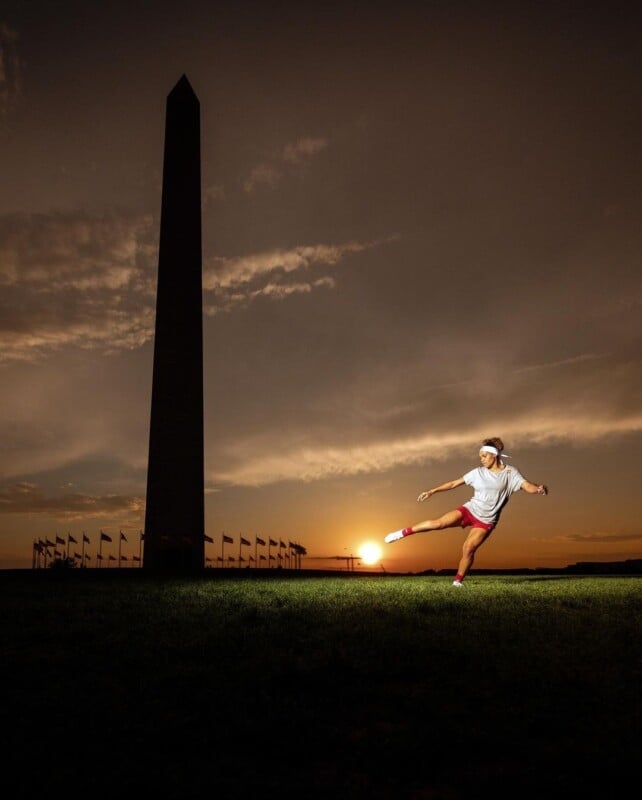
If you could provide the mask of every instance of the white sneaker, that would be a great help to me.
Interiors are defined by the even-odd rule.
[[[392,532],[385,536],[384,541],[386,543],[391,543],[403,538],[403,531],[402,529]]]
[[[454,580],[452,585],[456,587],[461,587],[463,586],[463,582],[458,580]]]

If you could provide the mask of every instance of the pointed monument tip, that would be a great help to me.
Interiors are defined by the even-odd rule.
[[[187,95],[191,95],[197,97],[185,73],[183,73],[181,77],[170,92],[170,95],[178,94]]]

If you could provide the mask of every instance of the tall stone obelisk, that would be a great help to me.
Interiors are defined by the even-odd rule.
[[[202,280],[200,147],[200,103],[184,74],[167,96],[157,288],[155,331],[143,564],[145,569],[193,571],[204,568],[204,490]]]

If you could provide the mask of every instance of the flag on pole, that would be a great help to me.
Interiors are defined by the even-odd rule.
[[[204,538],[205,542],[212,543],[214,542],[213,538],[205,534],[204,533]]]
[[[287,547],[285,543],[281,540],[280,541],[280,546],[281,548],[285,548]]]
[[[121,530],[120,535],[120,540],[123,541],[127,542],[127,539],[123,532]]]
[[[77,541],[69,532],[68,537],[68,542],[77,543]]]
[[[240,540],[241,545],[251,546],[250,545],[250,541],[249,541],[243,537],[241,537]]]
[[[83,542],[90,543],[90,541],[89,537],[85,534],[83,532]]]
[[[55,546],[54,542],[52,542],[47,538],[45,541],[45,547],[55,547]]]
[[[256,543],[260,545],[265,546],[266,543],[265,540],[257,536],[256,537]]]
[[[109,554],[109,557],[108,557],[110,561],[115,560],[116,560],[115,556],[111,554]]]
[[[271,538],[269,540],[269,545],[272,546],[276,546],[278,545],[277,541],[276,541]]]
[[[224,535],[223,538],[223,542],[231,544],[233,544],[233,538],[226,535]]]
[[[57,535],[56,535],[55,539],[55,543],[58,544],[66,544],[65,540],[61,537]]]
[[[112,538],[108,535],[105,533],[101,531],[100,536],[100,540],[103,541],[112,542]]]

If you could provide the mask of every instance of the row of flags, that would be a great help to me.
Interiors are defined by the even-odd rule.
[[[232,536],[222,533],[221,540],[221,555],[216,558],[206,557],[206,563],[216,562],[217,564],[246,562],[241,550],[242,546],[255,546],[255,556],[249,556],[248,562],[273,561],[289,561],[292,557],[300,564],[300,558],[308,552],[303,546],[290,540],[286,542],[282,539],[266,538],[254,536],[254,543],[244,536],[239,535],[239,553],[237,558],[230,556],[224,557],[224,545],[236,543]],[[42,567],[41,560],[46,567],[48,559],[65,559],[79,561],[81,566],[86,566],[93,556],[85,551],[85,544],[91,544],[91,538],[83,531],[81,541],[69,532],[66,537],[56,534],[53,541],[48,538],[33,540],[33,568]],[[113,543],[113,536],[101,530],[98,539],[99,550],[95,557],[99,567],[103,561],[117,561],[120,567],[120,562],[129,560],[128,555],[122,552],[122,542],[129,543],[124,531],[119,531],[118,542],[118,557],[110,553],[102,555],[102,542]],[[145,538],[143,531],[138,531],[139,553],[131,556],[132,562],[142,563],[142,543]],[[258,546],[268,547],[268,556],[258,553]],[[204,533],[204,542],[215,544],[215,539]],[[82,544],[81,552],[71,551],[71,544],[77,545]],[[277,556],[272,555],[270,551],[272,547],[279,548]],[[185,542],[192,542],[190,536],[181,536]],[[59,550],[57,545],[61,545],[67,549]],[[280,551],[287,550],[283,556]],[[170,537],[161,536],[162,540]]]
[[[54,550],[53,553],[49,553],[47,557],[59,558],[57,559],[72,558],[81,561],[89,561],[94,557],[88,553],[82,554],[74,552],[72,556],[58,550]],[[111,554],[105,554],[97,553],[95,557],[98,561],[108,560],[109,561],[119,561],[118,557]],[[120,559],[122,561],[129,561],[128,556],[121,554]],[[134,555],[130,558],[134,561],[140,561],[140,556]]]
[[[279,554],[277,556],[271,555],[267,557],[261,554],[257,559],[251,555],[246,559],[245,557],[241,556],[236,557],[232,555],[225,557],[221,556],[215,557],[206,557],[205,561],[208,563],[214,562],[223,563],[236,563],[237,561],[240,563],[256,563],[256,561],[280,561],[287,560],[287,556]]]
[[[277,540],[269,538],[267,542],[262,538],[256,535],[254,544],[262,546],[276,547],[295,550],[302,546],[289,540],[287,544],[281,539]],[[223,534],[222,537],[222,542],[225,543],[234,544],[234,540],[233,537]],[[252,542],[240,535],[240,544],[246,546],[251,546]],[[214,539],[208,535],[204,535],[205,542],[214,543]]]
[[[34,542],[34,546],[43,547],[54,547],[58,544],[66,545],[70,543],[78,544],[78,540],[69,532],[66,539],[58,535],[55,536],[55,541],[53,542],[48,539],[43,540],[39,539]],[[286,544],[281,538],[278,542],[270,537],[268,541],[269,546],[284,548],[296,549],[301,546],[290,541]],[[100,530],[100,541],[113,542],[113,537]],[[234,544],[234,538],[224,534],[221,539],[225,543]],[[256,535],[255,540],[256,545],[266,546],[266,540]],[[252,542],[240,535],[240,545],[251,546]],[[82,536],[82,541],[86,543],[92,543],[88,535],[84,532]],[[214,538],[205,534],[204,541],[210,543],[214,543]],[[128,542],[126,535],[120,530],[120,541]],[[143,541],[145,537],[142,531],[138,534]],[[188,539],[191,537],[183,537]]]
[[[66,545],[70,543],[78,544],[78,542],[76,538],[69,533],[66,540],[58,535],[55,536],[55,541],[53,542],[46,538],[45,540],[39,539],[34,542],[34,547],[41,549],[50,547],[54,547],[59,544]],[[101,531],[100,534],[100,541],[112,542],[113,540],[111,536]],[[90,538],[83,532],[82,541],[84,543],[91,543]],[[121,530],[120,535],[120,541],[128,541],[124,533]],[[141,531],[141,538],[145,538]]]
[[[48,538],[34,540],[32,566],[37,569],[42,566],[47,567],[48,560],[66,560],[70,562],[80,562],[81,567],[88,566],[93,556],[85,550],[85,544],[91,544],[91,538],[84,531],[80,540],[69,532],[66,538],[56,533],[53,541]],[[113,537],[101,530],[98,539],[98,551],[95,556],[96,561],[99,567],[103,561],[116,561],[119,567],[123,561],[128,562],[130,557],[122,551],[122,542],[128,543],[127,537],[123,531],[119,531],[118,548],[118,555],[101,553],[103,542],[113,543]],[[142,562],[142,542],[144,538],[143,531],[139,531],[139,553],[131,556],[132,562]],[[77,545],[81,543],[81,552],[71,551],[71,544]],[[58,545],[64,546],[62,551],[58,549]]]

